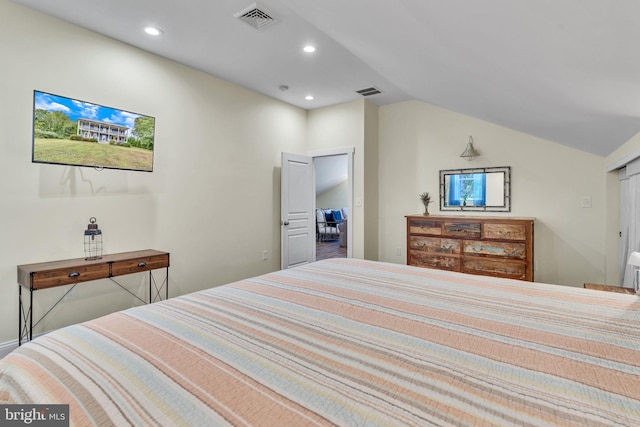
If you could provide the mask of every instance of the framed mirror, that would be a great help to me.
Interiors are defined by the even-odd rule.
[[[491,167],[487,168],[478,168],[447,170],[440,170],[439,189],[440,211],[479,211],[510,212],[511,208],[510,203],[511,194],[510,179],[510,167]]]

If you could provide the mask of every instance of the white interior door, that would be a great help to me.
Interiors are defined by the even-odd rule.
[[[281,268],[285,269],[315,261],[315,215],[314,211],[315,199],[313,163],[312,157],[287,153],[282,153],[281,186]]]

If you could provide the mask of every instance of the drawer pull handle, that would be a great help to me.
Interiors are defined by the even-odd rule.
[[[139,264],[138,262],[138,267],[145,267],[147,264],[144,262],[140,262]]]
[[[80,275],[80,273],[78,272],[73,272],[69,274],[68,277],[71,278],[79,277]]]

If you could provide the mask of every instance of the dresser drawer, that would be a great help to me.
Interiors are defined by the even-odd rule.
[[[467,273],[509,278],[524,280],[526,280],[526,263],[517,261],[500,260],[475,257],[477,258],[463,258],[461,265],[461,271]]]
[[[434,254],[460,254],[460,240],[416,235],[414,236],[410,236],[410,250],[421,251]]]
[[[437,221],[424,219],[409,219],[409,234],[420,234],[437,235],[442,235],[442,221]]]
[[[460,258],[455,256],[429,254],[424,252],[414,251],[409,251],[409,264],[414,266],[440,269],[445,270],[456,271],[460,271]]]
[[[515,224],[493,223],[484,223],[483,238],[489,239],[510,240],[514,240],[525,241],[527,237],[527,228],[525,224]]]
[[[32,285],[34,290],[71,284],[99,279],[108,278],[110,272],[108,263],[99,263],[97,264],[88,264],[84,266],[77,266],[50,270],[31,273]]]
[[[162,254],[160,255],[156,255],[144,257],[138,257],[134,259],[113,261],[112,266],[112,275],[117,276],[129,274],[161,268],[169,267],[169,254]]]
[[[443,235],[449,237],[459,237],[472,239],[476,239],[481,238],[481,222],[445,222],[443,228]]]
[[[527,248],[525,243],[486,241],[463,241],[463,253],[466,255],[478,255],[492,257],[508,258],[525,260],[527,256]]]

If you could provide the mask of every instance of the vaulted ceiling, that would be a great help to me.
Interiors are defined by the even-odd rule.
[[[357,90],[374,87],[381,92],[366,98],[379,105],[415,99],[602,156],[610,153],[640,131],[640,0],[265,0],[256,4],[249,0],[105,0],[98,2],[82,0],[13,0],[13,1],[305,109],[312,109],[362,98]],[[249,22],[271,24],[259,29],[233,15],[255,9],[268,15]],[[142,31],[147,24],[161,28],[161,37],[150,37]],[[301,51],[307,43],[318,47],[312,55]]]

